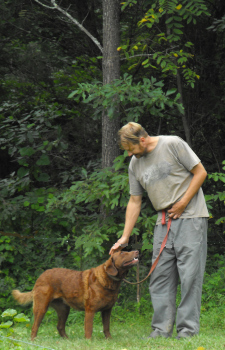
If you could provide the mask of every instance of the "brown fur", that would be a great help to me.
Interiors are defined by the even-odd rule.
[[[65,330],[65,324],[71,307],[80,311],[85,311],[85,338],[91,338],[93,329],[93,319],[96,312],[101,311],[103,326],[103,330],[106,338],[111,337],[109,329],[110,323],[110,317],[112,308],[116,302],[121,282],[129,268],[135,265],[138,261],[138,251],[126,252],[120,252],[115,253],[103,264],[95,268],[83,271],[78,271],[60,268],[55,268],[45,271],[37,280],[31,292],[23,293],[17,290],[12,291],[13,297],[21,304],[27,304],[33,301],[34,322],[32,328],[31,337],[32,341],[36,336],[41,322],[49,306],[53,307],[56,311],[58,315],[58,323],[57,328],[60,336],[67,337]]]

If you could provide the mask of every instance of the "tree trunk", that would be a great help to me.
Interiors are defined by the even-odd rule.
[[[114,79],[119,79],[120,75],[120,60],[119,53],[117,49],[120,43],[119,28],[120,2],[117,0],[103,0],[103,84],[107,84],[111,83]],[[113,119],[108,118],[107,111],[103,111],[102,120],[102,167],[109,167],[113,165],[113,161],[119,154],[119,149],[117,143],[117,134],[120,126],[119,109],[119,105],[115,110]]]

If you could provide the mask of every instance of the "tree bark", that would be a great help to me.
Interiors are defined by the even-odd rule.
[[[120,42],[119,28],[120,2],[117,0],[103,0],[103,68],[103,84],[108,84],[112,82],[120,77],[120,59],[118,49]],[[117,134],[120,126],[119,109],[119,103],[117,108],[115,109],[113,118],[111,119],[107,116],[107,111],[104,111],[102,117],[102,167],[110,167],[113,165],[113,161],[119,154],[119,149],[117,143]]]

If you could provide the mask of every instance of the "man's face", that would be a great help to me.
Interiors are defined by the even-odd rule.
[[[140,158],[146,155],[147,153],[147,147],[143,146],[141,143],[137,144],[133,144],[131,143],[125,148],[127,151],[129,156],[135,155],[134,156],[139,159]]]

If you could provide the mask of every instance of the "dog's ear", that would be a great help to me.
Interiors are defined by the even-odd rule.
[[[105,269],[108,274],[112,276],[117,276],[118,272],[118,271],[115,266],[113,260],[112,256],[108,261],[108,262]]]

